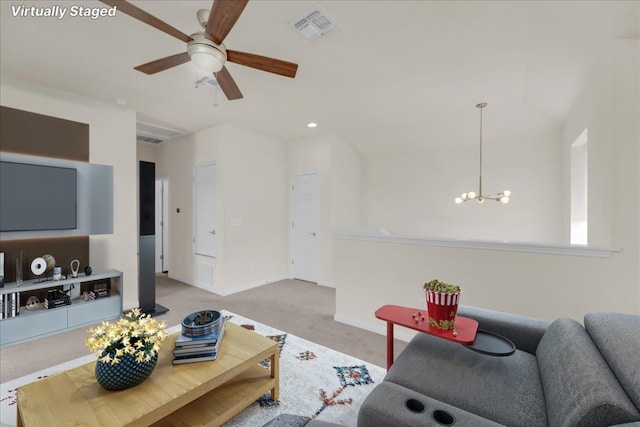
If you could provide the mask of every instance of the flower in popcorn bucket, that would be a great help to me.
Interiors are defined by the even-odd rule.
[[[425,283],[423,286],[425,290],[429,290],[435,292],[453,294],[457,294],[461,292],[461,289],[459,285],[452,284],[446,283],[437,279],[435,279]]]
[[[132,355],[137,363],[149,362],[158,353],[161,344],[168,335],[165,322],[158,322],[149,315],[141,313],[137,308],[132,310],[114,324],[104,322],[100,325],[87,331],[91,335],[84,341],[90,351],[98,357],[98,361],[114,365],[119,363],[126,354]]]
[[[444,282],[437,279],[424,283],[423,287],[426,293],[427,308],[430,326],[443,330],[450,330],[454,329],[455,319],[460,298],[461,288],[457,285]]]

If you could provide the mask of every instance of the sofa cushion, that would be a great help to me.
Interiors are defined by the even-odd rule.
[[[552,322],[539,344],[536,354],[546,401],[549,426],[554,427],[558,426],[593,427],[625,423],[640,420],[640,415],[618,382],[584,328],[575,320],[564,318]]]
[[[505,357],[494,357],[474,352],[459,344],[425,334],[417,334],[400,354],[384,380],[401,385],[422,394],[503,425],[530,427],[547,425],[544,397],[537,364],[534,355],[517,349],[513,355]]]
[[[618,380],[637,408],[640,408],[640,316],[631,314],[613,313],[590,313],[585,316],[584,321],[586,330]]]

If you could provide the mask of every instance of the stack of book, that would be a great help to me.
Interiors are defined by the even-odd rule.
[[[20,312],[20,292],[12,292],[14,293],[4,294],[0,295],[0,319],[9,318],[19,316]]]
[[[218,331],[210,334],[195,337],[191,337],[181,334],[176,338],[175,346],[173,352],[174,358],[172,362],[174,365],[207,361],[216,360],[225,331],[225,322],[223,321]]]
[[[44,305],[45,309],[51,309],[67,305],[71,305],[71,300],[69,296],[61,292],[54,292],[52,293],[48,293],[45,299]]]
[[[89,299],[93,300],[96,299],[108,297],[110,296],[110,289],[100,289],[98,290],[93,290],[89,292]]]

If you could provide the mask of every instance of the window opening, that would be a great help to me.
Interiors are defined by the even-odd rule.
[[[588,130],[586,127],[571,146],[571,220],[570,243],[578,245],[588,245]]]

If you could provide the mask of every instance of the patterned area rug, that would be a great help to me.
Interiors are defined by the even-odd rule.
[[[224,425],[224,427],[258,427],[281,414],[294,414],[336,423],[346,426],[356,426],[356,419],[359,408],[364,399],[383,378],[386,373],[384,369],[268,326],[230,312],[221,311],[229,321],[252,330],[278,342],[280,346],[280,400],[272,403],[267,394]],[[23,385],[94,360],[94,355],[88,355],[26,376],[0,385],[0,418],[2,427],[12,427],[16,425],[16,389]],[[180,329],[179,325],[168,329],[171,333]],[[267,358],[262,364],[270,363]]]

